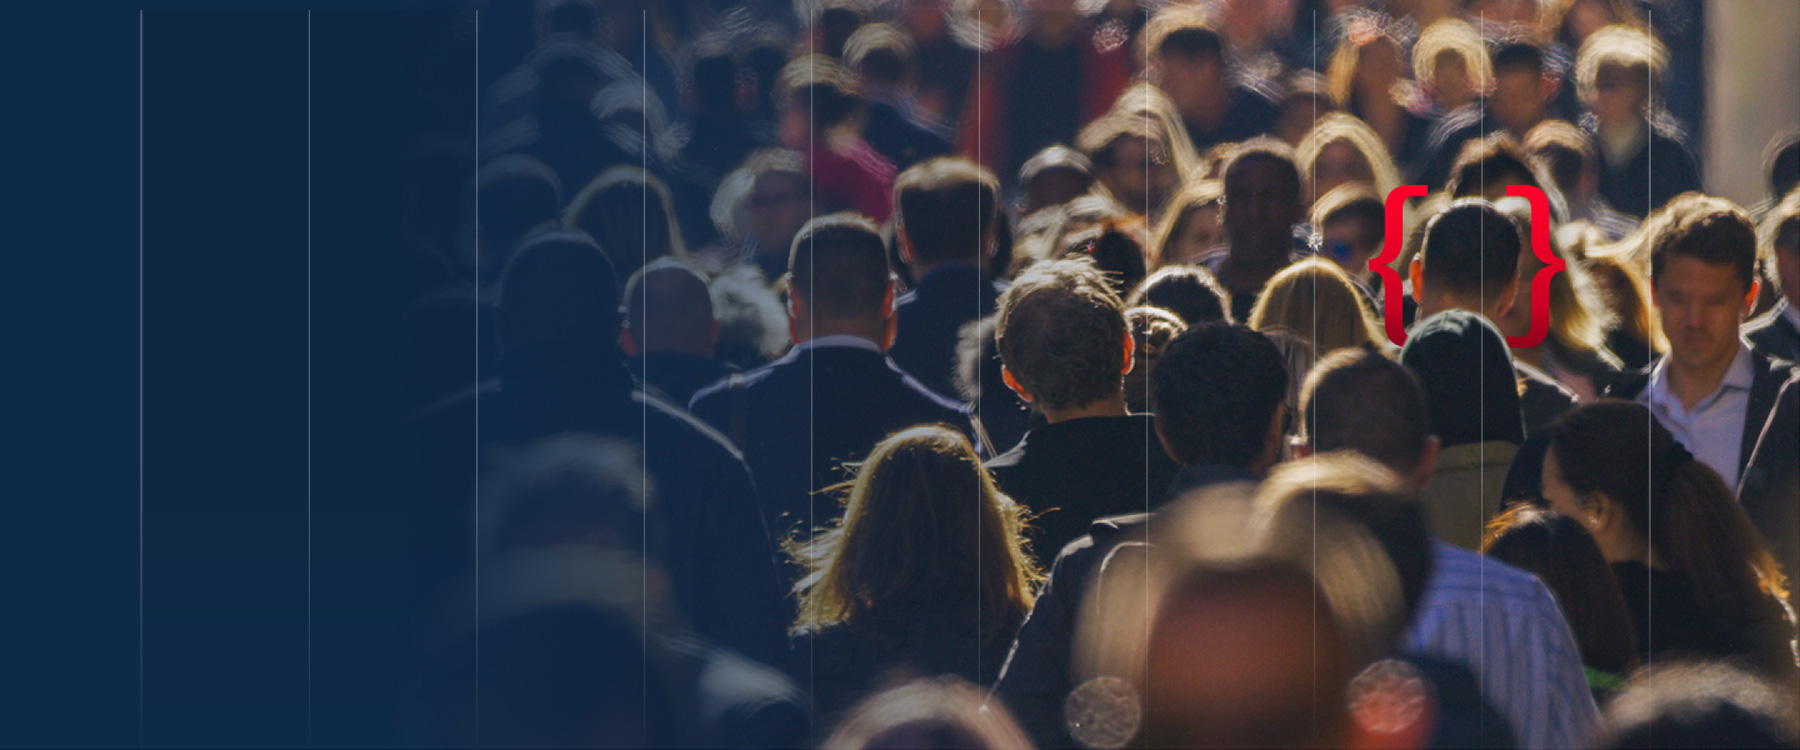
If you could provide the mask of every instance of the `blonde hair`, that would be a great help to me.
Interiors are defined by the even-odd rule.
[[[1148,266],[1153,271],[1162,267],[1168,258],[1169,247],[1180,235],[1198,210],[1219,204],[1223,197],[1223,183],[1219,180],[1198,180],[1185,185],[1170,197],[1160,219],[1153,230],[1148,248]]]
[[[876,445],[848,485],[843,517],[830,528],[822,529],[809,540],[791,539],[783,543],[784,551],[806,571],[793,590],[800,600],[795,630],[802,631],[847,621],[876,634],[893,634],[906,627],[906,617],[922,606],[945,608],[968,607],[980,621],[983,641],[1010,633],[1030,611],[1041,576],[1023,538],[1026,510],[999,492],[965,435],[942,425],[922,425],[896,432]],[[980,571],[977,587],[967,586],[971,570]]]
[[[1467,22],[1453,18],[1446,18],[1433,23],[1422,31],[1412,50],[1412,62],[1415,81],[1428,87],[1434,79],[1438,58],[1446,52],[1462,58],[1476,92],[1486,92],[1492,88],[1493,78],[1491,59],[1479,32]]]
[[[1668,56],[1667,49],[1654,34],[1643,28],[1624,24],[1613,24],[1594,31],[1582,45],[1577,55],[1574,74],[1578,95],[1583,102],[1594,102],[1596,94],[1596,82],[1600,68],[1608,66],[1647,69],[1650,76],[1650,91],[1657,91],[1666,69]]]
[[[1602,295],[1575,255],[1568,251],[1558,239],[1558,234],[1551,233],[1552,252],[1565,261],[1565,271],[1551,276],[1549,292],[1549,337],[1547,341],[1561,357],[1588,370],[1621,368],[1622,364],[1606,345],[1607,334],[1619,323],[1617,313],[1608,308]],[[1530,247],[1520,253],[1520,284],[1532,284],[1537,273],[1547,265]],[[1532,221],[1529,203],[1523,198],[1510,196],[1495,203],[1498,209],[1515,217],[1525,227]]]
[[[1375,28],[1353,28],[1339,44],[1326,68],[1327,90],[1333,103],[1340,109],[1348,111],[1353,109],[1358,71],[1363,63],[1364,50],[1373,44],[1384,43],[1396,54],[1404,70],[1407,57],[1405,47],[1388,32]],[[1403,69],[1395,84],[1400,85],[1408,84]],[[1400,92],[1391,90],[1386,95],[1401,101]]]
[[[1107,114],[1142,117],[1155,129],[1160,130],[1171,161],[1176,170],[1179,184],[1184,185],[1199,178],[1203,163],[1200,155],[1195,148],[1181,116],[1167,94],[1149,82],[1139,82],[1126,89],[1115,101]]]
[[[1378,345],[1385,340],[1373,316],[1367,308],[1349,276],[1335,263],[1313,256],[1290,266],[1269,280],[1251,312],[1248,325],[1259,331],[1284,330],[1313,345],[1319,359],[1341,349]]]
[[[1334,143],[1344,142],[1359,153],[1369,169],[1374,187],[1380,196],[1386,196],[1401,183],[1400,173],[1380,136],[1359,118],[1339,111],[1322,116],[1301,141],[1296,150],[1296,162],[1301,172],[1304,194],[1310,200],[1316,200],[1312,178],[1319,158],[1325,147]]]

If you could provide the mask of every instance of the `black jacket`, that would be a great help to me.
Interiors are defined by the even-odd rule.
[[[1784,299],[1763,315],[1746,323],[1743,328],[1743,334],[1754,347],[1775,357],[1793,362],[1800,362],[1800,330],[1783,314],[1793,302]]]
[[[1737,470],[1740,479],[1745,475],[1745,469],[1766,423],[1774,409],[1779,391],[1787,380],[1795,375],[1796,369],[1793,363],[1773,357],[1752,345],[1750,349],[1754,374],[1748,401]],[[1636,399],[1648,385],[1653,365],[1607,388],[1603,396],[1630,400]]]
[[[673,404],[684,408],[698,391],[722,380],[739,369],[716,358],[673,351],[652,351],[628,360],[627,364],[643,386],[654,390]]]
[[[1770,546],[1791,582],[1800,576],[1800,374],[1782,385],[1774,407],[1740,478],[1738,497],[1745,512]]]
[[[957,612],[921,609],[886,639],[842,621],[792,635],[793,663],[799,666],[793,678],[802,686],[808,686],[813,699],[814,722],[821,733],[828,731],[846,711],[883,686],[889,678],[955,675],[971,683],[985,687],[991,685],[999,673],[1019,623],[1001,627],[985,643],[972,607],[943,607]]]
[[[896,300],[897,332],[888,356],[906,372],[937,394],[952,398],[959,392],[954,384],[960,330],[964,325],[994,312],[1000,295],[1007,286],[1004,282],[989,278],[974,265],[961,263],[936,267],[918,281],[916,287]]]
[[[850,477],[842,464],[863,459],[876,444],[895,431],[920,424],[943,423],[968,433],[969,420],[960,406],[929,391],[879,352],[851,347],[831,346],[792,351],[774,362],[746,373],[738,389],[728,380],[699,391],[689,406],[692,413],[728,436],[741,432],[741,449],[757,485],[763,514],[779,539],[798,528],[808,532],[836,520],[842,509],[835,498],[814,494]]]
[[[1609,163],[1604,149],[1596,146],[1596,157],[1600,170],[1600,194],[1615,210],[1636,218],[1642,218],[1683,192],[1700,190],[1702,186],[1693,156],[1680,141],[1658,130],[1654,125],[1646,123],[1646,143],[1633,157],[1618,164]]]
[[[1027,508],[1035,517],[1028,532],[1033,551],[1041,555],[1056,551],[1087,532],[1098,518],[1147,510],[1159,503],[1178,469],[1155,436],[1150,414],[1077,419],[1036,427],[1012,450],[986,463],[1001,491]]]

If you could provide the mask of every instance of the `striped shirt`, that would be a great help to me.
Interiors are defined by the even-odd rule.
[[[1406,652],[1464,664],[1476,675],[1486,700],[1510,722],[1520,748],[1565,748],[1586,746],[1598,713],[1584,673],[1580,653],[1564,617],[1549,590],[1534,575],[1434,539],[1434,569],[1405,642]]]

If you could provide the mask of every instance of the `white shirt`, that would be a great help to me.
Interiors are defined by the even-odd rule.
[[[1738,469],[1750,393],[1754,380],[1754,366],[1750,349],[1740,340],[1739,349],[1717,388],[1697,402],[1691,411],[1684,408],[1680,400],[1670,389],[1666,376],[1667,358],[1658,363],[1652,372],[1649,384],[1636,400],[1647,405],[1658,420],[1698,459],[1717,471],[1730,487],[1737,487]]]

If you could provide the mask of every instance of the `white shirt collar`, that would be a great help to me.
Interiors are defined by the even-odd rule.
[[[1716,389],[1699,401],[1697,405],[1715,398],[1728,388],[1747,391],[1753,387],[1755,374],[1754,363],[1750,349],[1740,337],[1738,350]],[[1669,389],[1666,376],[1669,359],[1666,355],[1652,370],[1649,392],[1653,401],[1667,407],[1674,407],[1685,413],[1686,408],[1681,408],[1679,400]]]
[[[862,349],[878,353],[884,353],[878,344],[864,337],[844,334],[814,337],[794,346],[794,352],[802,352],[817,348],[840,347]]]

